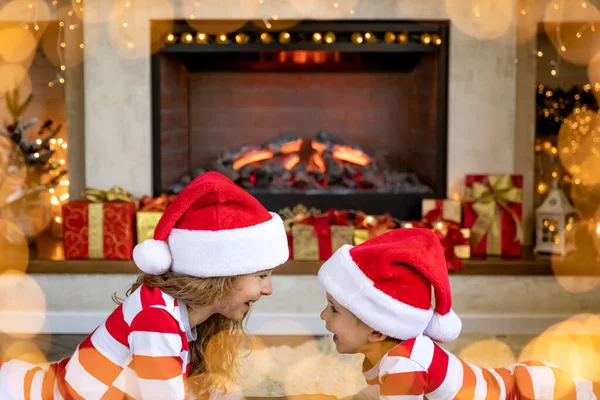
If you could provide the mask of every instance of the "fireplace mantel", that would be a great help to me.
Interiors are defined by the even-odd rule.
[[[100,274],[140,274],[140,271],[131,260],[118,261],[114,260],[65,260],[62,241],[43,234],[32,248],[29,262],[28,273],[33,274],[75,274],[79,275]],[[475,257],[464,261],[464,269],[458,272],[451,272],[452,275],[476,276],[480,275],[503,276],[553,276],[557,271],[553,270],[552,263],[556,262],[566,265],[581,264],[577,261],[571,261],[567,258],[553,260],[550,255],[534,255],[530,247],[524,247],[521,258]],[[316,275],[323,261],[297,261],[291,260],[276,269],[274,273],[280,275]],[[597,267],[580,265],[576,270],[569,268],[568,276],[600,276],[600,271]],[[590,254],[587,260],[594,260],[594,255]],[[565,267],[560,269],[565,272]]]

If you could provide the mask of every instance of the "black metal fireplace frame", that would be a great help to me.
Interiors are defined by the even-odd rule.
[[[438,107],[436,176],[438,181],[433,193],[423,194],[409,193],[395,194],[364,190],[355,191],[350,194],[336,194],[314,191],[307,192],[303,191],[279,193],[263,189],[255,189],[247,190],[269,209],[274,211],[301,203],[305,205],[321,208],[359,209],[369,213],[383,213],[388,212],[398,218],[407,220],[420,218],[422,198],[445,198],[447,194],[448,102],[449,26],[448,21],[308,21],[303,21],[284,31],[301,35],[313,32],[326,32],[331,31],[343,34],[349,32],[372,32],[378,34],[386,32],[406,32],[409,38],[408,43],[400,44],[377,43],[359,44],[345,42],[326,44],[318,44],[307,41],[299,43],[254,43],[240,44],[236,43],[220,44],[214,42],[201,44],[195,42],[189,43],[167,43],[151,57],[151,82],[153,89],[160,88],[160,55],[165,54],[244,52],[277,51],[286,50],[315,50],[349,52],[429,53],[436,51],[439,55],[439,86],[437,102]],[[156,197],[161,191],[161,104],[160,93],[154,89],[151,94],[152,114],[152,144],[153,192]],[[181,35],[186,32],[195,33],[185,21],[176,21],[173,30],[173,35]],[[441,45],[427,44],[420,42],[421,33],[436,34],[441,40]],[[249,23],[230,35],[241,32],[252,34],[263,31],[255,24]]]

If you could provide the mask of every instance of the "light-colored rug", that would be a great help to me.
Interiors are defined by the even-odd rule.
[[[285,346],[269,347],[254,350],[246,357],[241,360],[241,378],[230,388],[232,392],[254,397],[276,397],[289,395],[312,394],[318,393],[332,395],[338,398],[355,394],[367,385],[361,372],[363,355],[339,355],[330,337],[308,341],[296,347]],[[527,340],[509,344],[482,335],[467,336],[443,347],[477,365],[484,367],[498,367],[508,365],[515,362],[519,349]]]

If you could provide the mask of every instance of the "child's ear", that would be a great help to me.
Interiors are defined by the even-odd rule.
[[[387,335],[377,331],[372,331],[369,337],[369,342],[372,343],[377,343],[382,342],[387,339]]]

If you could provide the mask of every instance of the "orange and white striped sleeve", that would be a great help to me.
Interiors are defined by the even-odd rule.
[[[185,398],[185,375],[183,362],[181,355],[184,344],[184,339],[177,320],[165,310],[161,308],[148,307],[137,314],[131,323],[128,340],[133,360],[133,368],[135,369],[142,398],[159,398],[179,400]]]
[[[508,368],[512,371],[514,377],[515,387],[518,399],[529,400],[546,398],[566,400],[593,399],[600,399],[600,383],[575,377],[566,371],[555,365],[549,363],[536,361],[526,361]]]
[[[404,356],[398,356],[391,352],[386,358],[381,361],[379,370],[380,390],[380,398],[388,400],[423,400],[428,380],[427,370],[416,361]]]

